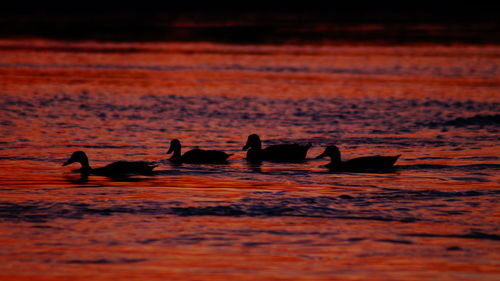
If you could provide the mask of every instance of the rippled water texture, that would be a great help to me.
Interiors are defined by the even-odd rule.
[[[197,43],[79,43],[33,40],[0,41],[0,230],[0,279],[5,280],[414,280],[498,280],[500,256],[499,194],[500,52],[499,47],[431,46],[384,47],[244,46]],[[143,160],[159,162],[155,175],[118,178],[91,176],[86,180],[73,171],[79,166],[60,167],[73,151],[84,150],[96,168],[117,160]],[[247,164],[242,147],[250,133],[258,133],[266,145],[289,142],[312,144],[305,163],[279,163]],[[339,146],[345,159],[368,155],[402,155],[394,171],[372,173],[330,172],[323,166],[328,160],[315,158],[329,143]],[[192,148],[219,149],[234,154],[227,165],[170,165],[165,154],[172,138],[180,138],[185,151]]]

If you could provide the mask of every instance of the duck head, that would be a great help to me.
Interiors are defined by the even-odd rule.
[[[66,166],[73,163],[77,162],[82,164],[82,166],[88,165],[88,158],[86,154],[82,151],[74,151],[71,156],[62,166]]]
[[[80,172],[84,175],[88,175],[92,169],[90,167],[87,155],[82,151],[74,151],[71,156],[62,166],[66,166],[73,163],[77,162],[81,164],[81,167]]]
[[[181,157],[181,144],[179,140],[178,139],[174,139],[170,142],[170,146],[168,152],[167,150],[167,154],[169,154],[173,153],[172,157],[170,159],[172,160],[179,161]]]
[[[325,151],[315,158],[318,159],[326,157],[329,157],[333,160],[331,161],[340,162],[340,158],[341,156],[340,151],[337,146],[333,145],[330,145],[326,147]]]
[[[246,144],[243,148],[243,150],[246,150],[250,148],[257,149],[261,149],[261,142],[260,137],[256,134],[252,134],[248,136]]]

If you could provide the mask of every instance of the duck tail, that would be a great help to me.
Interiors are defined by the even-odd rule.
[[[392,165],[394,165],[398,159],[401,155],[401,154],[394,156],[391,162],[392,162]]]

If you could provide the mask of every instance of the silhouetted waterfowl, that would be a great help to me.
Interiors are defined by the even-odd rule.
[[[341,161],[341,155],[340,150],[334,145],[329,145],[323,153],[316,157],[316,159],[322,158],[327,156],[331,158],[331,162],[325,166],[331,170],[345,170],[349,171],[364,170],[380,170],[392,168],[400,155],[392,156],[372,156],[362,157],[351,159],[347,161]]]
[[[296,161],[305,160],[308,149],[311,147],[311,144],[304,145],[294,144],[288,144],[272,145],[263,149],[260,138],[257,134],[253,134],[248,136],[246,144],[243,148],[243,150],[249,149],[247,152],[247,160],[255,162],[256,161],[266,160],[277,161]]]
[[[207,163],[205,164],[214,163],[225,163],[228,157],[233,154],[228,154],[222,151],[213,150],[209,150],[195,149],[188,151],[181,156],[181,142],[177,139],[173,139],[170,144],[167,154],[173,153],[172,157],[169,160],[175,163]]]
[[[94,169],[90,167],[88,158],[84,151],[75,151],[71,156],[62,166],[65,166],[77,162],[81,164],[80,172],[84,175],[90,174],[111,176],[133,174],[146,174],[151,173],[153,169],[157,166],[149,162],[141,161],[120,161],[112,163],[106,166]]]

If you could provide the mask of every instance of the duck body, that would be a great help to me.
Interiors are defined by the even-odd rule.
[[[87,155],[82,151],[75,151],[71,156],[62,166],[66,166],[73,163],[77,162],[81,164],[81,168],[80,170],[81,174],[87,175],[92,174],[96,175],[113,176],[121,175],[138,174],[150,174],[157,165],[144,161],[119,161],[115,162],[103,167],[97,168],[92,168],[90,167]]]
[[[247,160],[253,162],[261,161],[265,160],[274,161],[300,161],[305,160],[308,150],[311,146],[311,144],[306,145],[292,144],[286,144],[272,145],[262,149],[261,141],[259,135],[253,134],[248,137],[246,145],[243,148],[243,150],[247,150]]]
[[[117,161],[106,166],[94,169],[91,170],[91,173],[97,175],[108,175],[129,174],[146,174],[151,173],[155,166],[148,162],[142,161]]]
[[[211,150],[193,149],[188,151],[182,155],[181,152],[181,145],[179,139],[173,139],[170,144],[169,151],[168,149],[167,154],[173,153],[172,157],[169,160],[174,163],[213,164],[222,163],[226,163],[228,158],[232,155],[221,151],[215,150]]]
[[[395,163],[400,156],[401,155],[391,156],[378,156],[380,155],[354,158],[346,161],[342,161],[340,151],[336,146],[332,145],[327,147],[323,153],[319,155],[316,159],[327,157],[331,157],[331,162],[325,166],[333,171],[355,171],[378,170],[385,170],[393,168]]]

